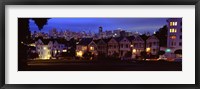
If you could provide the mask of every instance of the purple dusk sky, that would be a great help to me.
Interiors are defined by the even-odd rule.
[[[67,29],[68,30],[76,32],[84,31],[87,32],[97,33],[98,31],[98,27],[101,26],[103,27],[103,31],[110,30],[115,30],[119,28],[120,28],[127,31],[131,31],[135,32],[136,31],[142,33],[150,32],[151,33],[158,30],[160,28],[167,24],[166,20],[169,18],[50,18],[47,23],[43,28],[41,31],[44,32],[48,32],[52,29],[55,28],[59,31],[63,30],[63,31]],[[30,24],[29,24],[31,32],[38,31],[39,31],[38,28],[33,20],[30,20]]]

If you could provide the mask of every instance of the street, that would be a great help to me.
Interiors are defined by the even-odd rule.
[[[103,61],[85,60],[75,60],[77,61],[72,60],[68,61],[64,60],[34,60],[26,62],[28,64],[24,69],[24,71],[182,71],[182,63],[180,62],[176,62],[158,61]]]

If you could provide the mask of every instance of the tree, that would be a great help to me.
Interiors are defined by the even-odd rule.
[[[32,18],[32,20],[34,20],[40,31],[42,29],[43,27],[43,26],[47,24],[48,19],[51,19],[49,18]]]
[[[117,58],[119,57],[119,53],[115,52],[114,52],[112,56],[112,57],[116,59]]]
[[[26,68],[27,64],[26,60],[27,61],[28,54],[27,50],[28,52],[28,48],[26,44],[29,44],[31,40],[31,32],[29,28],[29,20],[32,18],[18,18],[18,50],[19,48],[18,53],[18,66],[19,64],[18,69],[20,70],[24,70],[22,69]],[[44,27],[43,26],[47,23],[48,18],[33,18],[33,19],[36,23],[36,24],[40,30]]]
[[[97,57],[99,60],[103,60],[106,59],[106,54],[104,53],[99,53],[97,56]]]
[[[132,52],[131,51],[127,51],[129,52],[126,52],[125,57],[131,57],[132,56]]]
[[[158,55],[164,55],[165,53],[165,51],[160,51],[159,50]]]
[[[182,50],[180,49],[179,49],[175,51],[174,54],[182,54]]]
[[[143,51],[139,54],[141,54],[142,58],[144,58],[144,60],[146,60],[147,52],[145,51]]]
[[[93,56],[91,52],[87,51],[83,54],[84,59],[89,59],[90,60]]]
[[[165,47],[167,46],[167,35],[168,29],[166,24],[165,26],[164,26],[157,31],[155,35],[159,40],[159,42],[160,46]]]

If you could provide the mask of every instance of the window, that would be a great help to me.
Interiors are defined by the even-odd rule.
[[[179,42],[179,46],[182,46],[182,42]]]
[[[177,26],[177,22],[170,22],[170,26]]]
[[[121,48],[123,48],[123,44],[121,44]]]
[[[155,50],[157,49],[153,49],[153,52],[157,51]]]
[[[179,38],[182,39],[182,35],[181,34]]]
[[[116,45],[114,45],[114,48],[116,48]]]
[[[182,28],[180,28],[181,33],[182,32]]]
[[[156,45],[156,42],[153,42],[153,45]]]
[[[174,42],[174,47],[176,44],[176,42]]]
[[[172,39],[176,39],[176,37],[177,36],[173,35],[169,37]]]
[[[177,29],[171,28],[170,31],[170,33],[176,33],[177,31]]]
[[[128,44],[126,44],[126,48],[128,48]]]

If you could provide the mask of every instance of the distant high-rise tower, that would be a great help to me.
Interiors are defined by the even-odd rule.
[[[103,31],[103,29],[100,25],[99,29],[99,33],[102,33]]]

